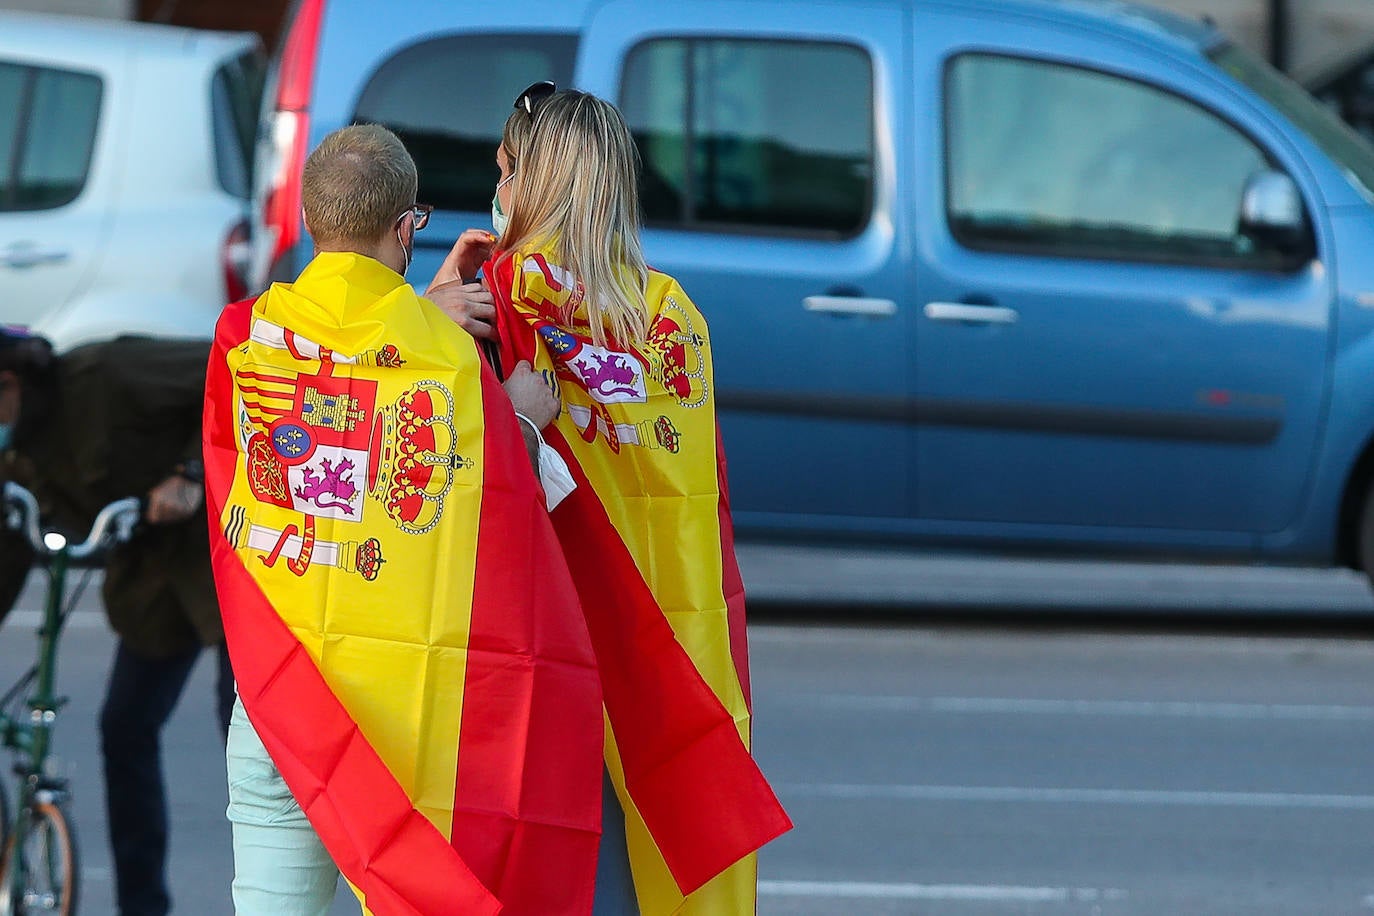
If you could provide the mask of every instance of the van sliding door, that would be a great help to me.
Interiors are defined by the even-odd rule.
[[[645,243],[650,263],[678,277],[710,322],[720,419],[729,465],[733,510],[740,527],[791,530],[890,530],[912,511],[911,453],[902,408],[910,393],[910,322],[901,257],[902,237],[890,211],[900,183],[893,161],[893,96],[902,81],[901,9],[832,3],[642,3],[621,1],[601,8],[584,34],[577,67],[580,85],[605,89],[621,105],[642,152]]]

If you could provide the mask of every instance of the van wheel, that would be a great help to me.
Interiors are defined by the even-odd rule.
[[[1359,567],[1370,581],[1371,586],[1374,586],[1374,479],[1367,484],[1359,519],[1357,553]]]

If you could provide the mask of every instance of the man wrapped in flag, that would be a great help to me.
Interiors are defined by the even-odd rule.
[[[597,912],[742,916],[755,912],[757,877],[754,851],[792,826],[750,755],[750,714],[742,581],[735,561],[723,463],[714,409],[711,355],[705,319],[673,278],[645,267],[639,246],[634,144],[617,109],[598,98],[543,83],[520,95],[497,155],[502,177],[493,206],[500,251],[481,268],[495,299],[500,365],[528,361],[558,388],[565,410],[545,435],[570,466],[577,488],[551,514],[581,598],[601,675],[607,719],[606,761],[616,794],[604,812]],[[460,239],[436,282],[472,276],[482,240],[470,232]],[[634,886],[617,901],[607,878],[627,855]]]
[[[550,420],[558,407],[528,366],[517,367],[504,391],[468,336],[404,282],[415,233],[429,213],[415,202],[415,165],[396,137],[380,127],[358,125],[328,136],[305,164],[302,206],[318,254],[293,285],[277,284],[257,300],[231,305],[221,318],[209,366],[205,422],[206,472],[214,567],[240,700],[229,738],[230,819],[234,822],[235,906],[239,916],[326,912],[340,870],[371,914],[588,914],[591,908],[599,827],[602,731],[600,683],[575,589],[547,515],[512,402],[538,424]]]

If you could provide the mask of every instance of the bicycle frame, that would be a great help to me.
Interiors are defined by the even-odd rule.
[[[71,827],[61,808],[67,797],[68,781],[49,764],[53,728],[66,699],[55,694],[58,644],[69,608],[65,607],[68,573],[74,562],[93,561],[112,543],[128,540],[141,514],[141,501],[131,498],[108,505],[97,515],[86,541],[71,545],[61,533],[40,531],[37,503],[32,494],[11,482],[4,485],[1,522],[23,533],[36,554],[47,578],[47,596],[40,630],[37,662],[0,701],[0,746],[18,752],[14,770],[21,780],[9,825],[0,825],[0,838],[9,830],[0,854],[0,908],[7,912],[25,912],[32,868],[48,868],[48,890],[33,892],[41,905],[59,905],[68,914],[75,905],[78,879]],[[60,848],[50,848],[46,839],[39,839],[41,864],[30,861],[22,849],[33,826],[38,830],[59,828]],[[7,712],[25,689],[31,691],[21,706],[25,713],[18,717]],[[57,893],[52,892],[52,878],[56,878]]]
[[[29,716],[26,722],[0,710],[0,744],[19,753],[22,758],[15,765],[15,772],[22,780],[20,808],[39,787],[53,789],[61,786],[46,784],[60,781],[45,779],[52,732],[58,713],[67,700],[55,694],[57,654],[60,634],[65,621],[62,610],[69,562],[67,548],[63,547],[50,555],[44,572],[48,580],[44,616],[38,634],[39,640],[38,659],[30,674],[21,680],[18,687],[31,682],[32,692],[23,705]]]

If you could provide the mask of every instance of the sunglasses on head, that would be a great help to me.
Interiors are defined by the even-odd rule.
[[[532,121],[539,106],[558,90],[553,81],[544,80],[532,84],[517,96],[513,106],[515,110],[524,111]]]

